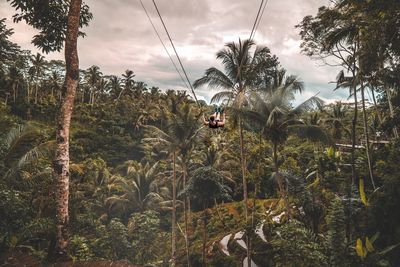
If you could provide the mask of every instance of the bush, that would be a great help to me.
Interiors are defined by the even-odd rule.
[[[76,235],[71,238],[70,243],[70,256],[72,257],[73,261],[87,261],[92,259],[93,258],[93,254],[89,246],[86,238]]]
[[[295,220],[291,220],[277,229],[274,238],[271,243],[273,247],[273,257],[276,267],[306,267],[328,266],[326,257],[323,252],[323,246],[321,246],[312,232],[306,229],[303,224]]]

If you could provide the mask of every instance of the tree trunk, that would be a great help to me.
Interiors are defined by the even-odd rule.
[[[355,163],[355,156],[356,134],[356,129],[357,123],[358,109],[357,88],[357,87],[354,80],[353,83],[352,87],[354,99],[354,112],[352,121],[351,138],[352,145],[351,154],[351,169],[352,171],[351,182],[350,182],[347,194],[348,200],[348,213],[347,234],[348,240],[351,240],[351,215],[351,205],[352,191],[352,187],[355,182],[357,178],[357,175]],[[355,78],[355,74],[353,70],[353,81]]]
[[[30,82],[28,82],[27,87],[27,103],[30,103],[30,99],[31,89],[30,90],[31,85]]]
[[[382,122],[382,118],[380,112],[379,113],[377,102],[376,103],[375,91],[374,87],[371,87],[371,93],[373,101],[376,114],[378,118],[380,125]]]
[[[89,105],[91,105],[92,101],[92,89],[90,89],[89,92]]]
[[[284,184],[282,180],[282,178],[279,172],[278,159],[277,148],[278,150],[278,144],[274,142],[273,143],[273,154],[274,168],[276,179],[277,179],[278,189],[280,197],[285,198],[285,193]]]
[[[16,100],[16,85],[14,82],[12,87],[13,93],[13,101],[15,104]]]
[[[246,172],[246,162],[244,154],[244,150],[243,131],[243,127],[241,118],[239,118],[239,125],[240,145],[240,151],[241,163],[242,175],[243,191],[244,203],[245,203],[244,207],[245,211],[245,217],[247,223],[248,217],[247,197],[247,189]]]
[[[190,267],[189,249],[189,245],[188,226],[188,206],[189,204],[188,199],[190,199],[186,196],[184,200],[184,210],[185,228],[185,238],[186,254],[188,267]],[[183,169],[183,184],[184,188],[186,188],[187,180],[187,171],[186,164]]]
[[[244,148],[243,131],[243,127],[241,117],[239,120],[240,141],[240,145],[241,165],[242,170],[243,188],[244,203],[246,226],[248,222],[248,194],[247,189],[246,170],[246,161],[244,153]],[[251,261],[249,248],[247,250],[247,254],[248,260],[250,260]],[[249,238],[247,234],[246,242],[247,240],[247,245],[249,246]]]
[[[351,184],[352,186],[357,178],[355,164],[355,156],[356,136],[356,131],[358,112],[358,106],[357,91],[357,87],[354,83],[353,87],[354,107],[354,112],[352,122],[351,139],[352,143],[351,156],[352,179]],[[355,75],[353,75],[353,79],[355,79]]]
[[[71,0],[69,9],[66,36],[65,45],[66,77],[62,89],[63,95],[56,123],[56,141],[57,145],[54,163],[54,170],[56,186],[56,253],[60,256],[66,256],[69,240],[68,232],[69,218],[68,208],[69,192],[69,178],[70,174],[69,169],[69,138],[70,124],[76,90],[78,84],[79,74],[79,61],[77,47],[77,43],[81,5],[82,0]]]
[[[203,204],[203,236],[202,253],[202,259],[203,267],[206,267],[206,248],[207,234],[206,230],[207,222],[207,211],[206,206],[207,205]]]
[[[172,220],[171,225],[172,223],[171,232],[171,238],[172,236],[171,245],[171,265],[174,266],[176,265],[176,152],[174,149],[173,154],[173,181],[172,185],[173,191],[173,203]]]
[[[366,110],[365,105],[364,85],[362,81],[361,83],[361,91],[362,101],[363,119],[364,129],[364,133],[366,144],[366,150],[367,156],[368,166],[371,182],[373,186],[374,190],[376,189],[373,175],[371,155],[369,144],[369,137],[368,126]]]
[[[393,106],[391,100],[391,93],[389,88],[387,86],[385,89],[387,97],[388,104],[390,113],[390,117],[393,118],[394,118],[394,111]],[[394,126],[393,130],[393,134],[395,138],[399,138],[399,136],[398,131],[396,126]]]
[[[117,100],[118,102],[123,93],[124,89],[125,88],[122,88],[117,98]]]
[[[273,143],[273,156],[274,166],[274,170],[277,174],[279,171],[278,162],[277,147],[278,146],[274,141]]]
[[[38,102],[38,85],[36,81],[35,86],[35,98],[34,103],[37,104]]]

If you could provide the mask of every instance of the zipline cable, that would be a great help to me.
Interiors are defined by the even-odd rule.
[[[174,44],[171,37],[163,20],[156,3],[155,0],[152,0],[153,3],[155,7],[159,17],[168,36],[170,42],[172,46],[176,56],[179,62],[185,76],[187,81],[188,81],[189,85],[195,100],[199,107],[201,107],[200,103],[199,103],[196,95],[193,88],[192,84],[191,84],[185,69],[178,54]]]
[[[265,4],[264,5],[259,19],[255,28],[253,38],[256,33],[259,25],[261,21],[264,14],[264,12],[269,0],[265,0]]]
[[[256,25],[258,24],[258,20],[262,9],[263,8],[264,0],[262,0],[256,16],[256,18],[253,25],[250,35],[249,40],[251,41],[253,37],[253,35],[255,31]]]
[[[143,3],[142,0],[140,0],[141,5],[146,14],[147,17],[152,26],[152,27],[168,56],[175,69],[179,75],[182,81],[187,88],[190,89],[180,72],[177,67],[171,56],[157,30]]]
[[[264,4],[264,0],[261,1],[261,2],[252,28],[249,39],[249,42],[251,42],[254,34],[261,18],[264,13],[265,7],[268,0],[266,0],[265,5]],[[244,61],[244,55],[243,55],[240,61],[240,62],[237,75],[236,78],[238,80],[241,75],[241,73]],[[261,13],[261,17],[260,15]]]

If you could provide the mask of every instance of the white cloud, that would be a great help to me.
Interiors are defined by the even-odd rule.
[[[171,88],[184,89],[183,84],[158,40],[138,0],[85,0],[95,16],[89,27],[84,30],[88,37],[79,40],[79,54],[82,69],[95,65],[101,66],[103,73],[120,75],[127,69],[133,69],[138,80],[143,80],[149,85],[158,86],[163,89]],[[216,52],[224,47],[224,43],[248,38],[260,1],[224,0],[207,0],[197,1],[175,0],[159,1],[157,3],[191,80],[199,79],[207,68],[213,66],[222,67],[215,57]],[[268,4],[254,40],[260,45],[267,45],[273,54],[277,55],[283,67],[287,69],[288,73],[300,76],[311,96],[321,90],[321,96],[327,99],[333,99],[346,97],[347,92],[331,91],[335,87],[329,82],[334,80],[339,69],[323,66],[300,53],[299,45],[301,41],[295,26],[304,16],[316,13],[319,6],[328,4],[329,0],[282,0],[278,1],[270,0]],[[22,48],[37,51],[29,42],[36,31],[23,23],[13,24],[11,18],[14,11],[5,0],[0,0],[0,17],[6,17],[8,26],[14,28],[15,33],[12,40],[18,43]],[[142,0],[172,55],[173,51],[158,19],[151,0]],[[214,92],[202,88],[198,95],[208,100]],[[63,53],[53,53],[47,56],[50,59],[63,59]]]

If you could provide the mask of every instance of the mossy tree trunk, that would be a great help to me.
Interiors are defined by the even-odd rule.
[[[81,7],[82,0],[71,0],[69,9],[66,34],[65,45],[66,77],[62,89],[63,96],[61,101],[56,123],[56,141],[57,147],[53,166],[54,170],[56,185],[56,253],[60,256],[66,256],[69,240],[68,232],[69,220],[68,205],[69,207],[69,180],[70,174],[69,165],[70,161],[69,150],[69,137],[71,117],[73,109],[75,96],[79,78],[79,61],[77,47],[77,40],[78,36]]]

